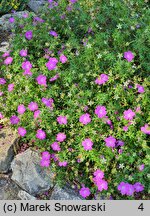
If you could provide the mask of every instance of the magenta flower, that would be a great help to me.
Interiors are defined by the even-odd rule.
[[[107,147],[111,147],[111,148],[115,147],[116,139],[114,137],[110,136],[111,137],[108,137],[104,140],[106,144]]]
[[[7,82],[6,81],[4,78],[0,78],[0,84],[3,85]]]
[[[61,151],[61,149],[58,143],[56,142],[55,142],[51,144],[51,148],[55,151]]]
[[[10,23],[14,23],[15,21],[14,17],[10,17],[9,20]]]
[[[106,190],[108,189],[108,185],[107,181],[106,181],[102,179],[98,179],[96,182],[96,184],[98,188],[99,191]]]
[[[134,56],[132,52],[130,51],[126,51],[128,52],[124,52],[124,58],[129,62],[131,62],[133,60]]]
[[[66,63],[68,59],[67,58],[65,55],[61,55],[60,58],[61,63]]]
[[[135,191],[134,186],[130,184],[126,183],[126,187],[127,191],[126,190],[126,195],[130,196],[134,196],[133,195]]]
[[[40,114],[40,110],[36,110],[34,113],[34,119],[38,118]]]
[[[3,57],[7,57],[11,54],[9,52],[5,52],[2,56]]]
[[[95,114],[99,117],[97,118],[102,118],[106,116],[107,112],[105,106],[102,106],[98,105],[95,110]]]
[[[62,125],[63,124],[65,124],[66,126],[67,122],[67,117],[65,116],[61,116],[57,117],[57,122]]]
[[[90,114],[87,113],[83,114],[81,117],[80,115],[79,122],[80,122],[85,125],[91,122]]]
[[[43,153],[42,151],[42,160],[50,160],[50,153],[48,151],[44,151]]]
[[[142,164],[138,167],[139,171],[143,171],[145,166],[146,165]]]
[[[36,138],[41,139],[39,140],[44,140],[46,138],[46,134],[43,130],[39,129],[40,130],[37,130]]]
[[[51,33],[49,34],[55,37],[59,36],[58,35],[56,32],[51,30],[49,33]]]
[[[25,49],[21,50],[19,54],[20,54],[21,57],[26,57],[27,55],[27,50],[23,50]]]
[[[126,195],[127,191],[127,183],[123,182],[122,182],[118,185],[117,189],[121,192],[122,195]]]
[[[104,172],[99,169],[94,172],[94,176],[98,179],[103,179],[104,177]]]
[[[23,135],[24,137],[27,132],[25,128],[21,127],[19,127],[18,130],[18,134],[23,137]]]
[[[18,107],[17,111],[19,114],[23,114],[26,110],[25,106],[22,104],[21,103]]]
[[[145,91],[143,86],[137,84],[136,86],[138,89],[138,93],[144,93]]]
[[[40,165],[43,167],[49,167],[50,164],[50,160],[46,160],[42,159],[40,162]]]
[[[32,64],[28,61],[26,61],[22,63],[22,69],[26,70],[30,70],[32,68]]]
[[[51,82],[52,82],[56,80],[60,77],[59,74],[56,74],[56,75],[48,80]]]
[[[58,142],[62,142],[66,139],[66,135],[63,133],[58,133],[56,137],[56,139]]]
[[[36,80],[40,86],[41,85],[46,86],[46,81],[47,77],[41,74],[42,75],[39,75],[36,79]]]
[[[141,126],[141,131],[146,134],[149,135],[150,135],[150,126],[147,124],[145,124],[142,128]]]
[[[130,109],[126,110],[124,112],[124,119],[128,120],[132,120],[135,115],[135,112],[134,112]]]
[[[54,100],[52,98],[46,99],[48,98],[42,98],[41,100],[47,107],[52,108],[53,108],[53,104]]]
[[[144,186],[139,182],[138,182],[133,185],[133,186],[136,192],[140,192],[144,190]]]
[[[22,15],[23,18],[27,18],[28,17],[28,13],[26,13]]]
[[[31,110],[29,111],[34,111],[38,109],[38,104],[35,102],[31,102],[28,106],[28,108]]]
[[[123,129],[125,132],[128,131],[128,126],[124,126]]]
[[[84,150],[92,150],[93,141],[92,143],[91,139],[88,138],[86,139],[83,141],[82,140],[82,145],[84,148]]]
[[[0,119],[3,119],[4,117],[0,111]]]
[[[33,36],[33,35],[32,31],[27,31],[25,34],[25,38],[29,40],[31,40]]]
[[[49,60],[46,64],[46,66],[48,69],[49,70],[54,70],[56,68],[58,61],[56,58],[49,58]]]
[[[8,90],[9,92],[13,91],[14,87],[14,84],[9,84],[8,86]]]
[[[78,1],[76,0],[70,0],[70,3],[74,4],[74,3]]]
[[[104,74],[101,74],[100,77],[95,80],[95,83],[99,85],[101,85],[108,81],[108,75]]]
[[[117,140],[116,144],[117,148],[119,146],[123,146],[124,144],[125,143],[121,140]]]
[[[14,115],[10,117],[10,120],[11,124],[18,124],[20,121],[20,119],[18,118],[19,117]]]
[[[4,95],[3,94],[3,92],[0,92],[0,96]]]
[[[29,70],[25,70],[23,73],[23,75],[27,75],[32,76],[32,72]]]
[[[11,64],[13,60],[13,58],[12,57],[8,57],[4,60],[4,64],[7,65]]]
[[[69,164],[68,163],[67,161],[62,161],[64,162],[59,162],[58,164],[61,168],[62,166],[65,167]]]
[[[79,192],[80,195],[84,198],[88,197],[91,193],[89,188],[87,187],[82,187]]]

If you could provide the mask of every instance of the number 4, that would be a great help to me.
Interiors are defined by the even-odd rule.
[[[143,211],[144,210],[143,203],[141,203],[138,208],[139,210]]]

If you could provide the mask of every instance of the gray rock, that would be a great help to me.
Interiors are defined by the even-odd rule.
[[[69,186],[65,186],[62,188],[61,188],[57,185],[55,185],[54,189],[51,195],[50,200],[82,200],[84,199],[70,187]]]
[[[12,29],[15,25],[15,21],[14,23],[10,23],[9,20],[10,17],[14,17],[15,19],[15,17],[22,18],[23,14],[28,13],[29,15],[29,12],[27,11],[21,11],[17,12],[4,15],[0,18],[0,31],[4,30],[8,30],[7,31]]]
[[[18,192],[18,197],[22,200],[36,200],[36,198],[25,191],[21,190]]]
[[[28,5],[28,6],[33,12],[38,13],[42,8],[47,1],[43,0],[30,0],[27,5]]]
[[[13,173],[11,179],[19,185],[22,189],[26,191],[33,196],[39,194],[48,190],[52,187],[53,187],[53,175],[49,168],[44,168],[40,166],[40,162],[41,158],[38,152],[34,151],[33,151],[29,148],[24,152],[16,156],[11,164],[12,169]]]
[[[18,192],[20,189],[15,183],[8,178],[4,177],[1,177],[0,175],[0,200],[18,200],[20,199],[17,194],[18,194]]]
[[[4,41],[4,43],[3,41],[0,45],[0,52],[7,52],[9,49],[9,45],[10,47],[9,42]]]
[[[14,147],[17,143],[18,141],[18,137],[16,133],[9,128],[4,128],[0,130],[0,173],[7,173],[9,171],[11,162],[13,160],[14,156]]]

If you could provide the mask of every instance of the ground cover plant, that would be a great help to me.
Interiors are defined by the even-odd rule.
[[[69,0],[57,1],[49,0],[46,5],[40,17],[29,14],[24,14],[22,20],[12,17],[11,22],[15,22],[17,26],[13,31],[14,38],[10,52],[2,54],[2,60],[0,84],[1,119],[8,117],[13,128],[17,130],[22,140],[37,148],[41,151],[41,167],[51,167],[52,171],[56,173],[56,181],[61,184],[66,180],[72,183],[84,199],[95,199],[97,195],[110,199],[148,199],[150,176],[150,80],[149,72],[150,42],[150,12],[147,1],[140,0],[136,1],[121,0],[97,0],[93,1]]]
[[[14,10],[23,10],[25,8],[28,1],[29,0],[6,0],[8,1],[4,0],[1,0],[0,3],[0,15],[8,13]]]

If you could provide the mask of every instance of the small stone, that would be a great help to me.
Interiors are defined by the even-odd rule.
[[[26,151],[17,155],[16,156],[11,164],[12,169],[13,173],[11,179],[19,185],[22,189],[26,191],[30,194],[34,196],[42,193],[48,190],[52,187],[53,187],[53,175],[50,169],[51,168],[44,168],[40,166],[40,162],[41,158],[38,152],[34,151],[32,151],[29,147]]]
[[[13,161],[14,155],[14,147],[18,141],[18,137],[15,132],[11,131],[11,129],[9,128],[4,128],[0,130],[0,173],[6,173],[10,170],[10,166],[12,159]]]
[[[38,0],[40,1],[35,0],[31,0],[28,2],[28,6],[33,12],[38,13],[39,11],[42,7],[47,1],[43,0]]]
[[[54,189],[51,195],[50,200],[83,200],[82,196],[81,198],[79,194],[72,189],[71,188],[70,186],[66,186],[62,188],[61,188],[57,185],[55,185]]]
[[[18,197],[22,200],[36,200],[36,198],[25,191],[21,190],[18,192]]]

